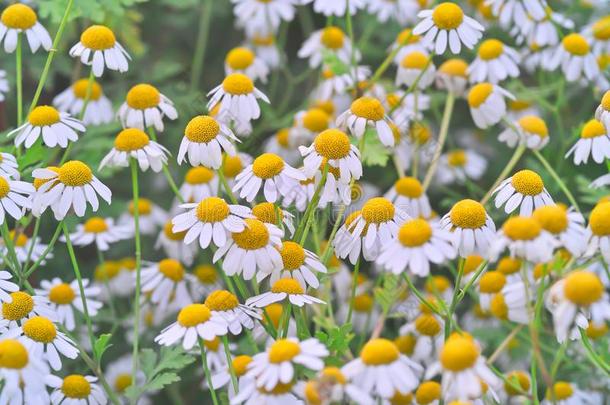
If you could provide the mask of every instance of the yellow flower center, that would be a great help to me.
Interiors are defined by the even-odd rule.
[[[80,42],[87,48],[94,50],[105,50],[114,47],[116,40],[114,33],[108,27],[101,25],[93,25],[86,29],[81,35]]]
[[[401,62],[401,66],[406,69],[414,69],[421,70],[425,68],[428,63],[429,57],[423,53],[419,51],[415,51],[410,53],[403,58]]]
[[[338,367],[334,367],[326,367],[321,371],[320,380],[323,383],[327,383],[333,385],[337,384],[341,385],[345,385],[347,383],[347,379]]]
[[[498,271],[487,271],[480,279],[479,284],[479,288],[481,293],[492,294],[501,291],[506,283],[506,276],[502,273]]]
[[[409,334],[407,335],[403,335],[398,337],[394,340],[394,344],[396,345],[399,350],[399,352],[408,356],[413,355],[415,345],[417,341],[415,336]]]
[[[581,138],[586,139],[598,137],[606,135],[606,131],[604,125],[599,121],[595,119],[592,119],[586,123],[583,127],[581,131]]]
[[[425,286],[426,291],[430,293],[441,293],[445,291],[451,287],[451,283],[448,278],[441,275],[437,275],[427,280]]]
[[[496,39],[489,39],[482,42],[478,50],[478,55],[480,59],[485,60],[490,60],[498,58],[503,52],[504,48],[504,44],[500,41]]]
[[[114,386],[115,390],[119,393],[122,393],[129,387],[133,384],[133,378],[130,374],[124,373],[123,374],[119,374],[116,378],[114,382]]]
[[[0,198],[3,198],[7,196],[10,191],[10,186],[8,182],[4,177],[0,177]]]
[[[508,275],[516,273],[520,270],[522,264],[521,260],[509,257],[504,257],[500,259],[497,265],[497,271],[505,275]]]
[[[508,395],[513,396],[520,395],[524,392],[529,392],[530,388],[530,379],[527,373],[523,371],[512,371],[506,375],[506,382],[504,383],[504,387]],[[520,388],[519,391],[516,387]]]
[[[89,219],[84,223],[84,231],[88,233],[101,233],[107,231],[108,227],[104,218],[98,217],[93,217]]]
[[[229,75],[223,80],[222,84],[224,91],[232,95],[244,95],[252,93],[254,89],[254,85],[251,79],[247,76],[243,74],[239,73],[234,73]]]
[[[407,28],[407,29],[402,30],[398,35],[396,39],[396,43],[402,46],[409,44],[417,43],[422,38],[418,35],[413,35],[411,29]]]
[[[13,339],[8,339],[0,341],[0,368],[17,369],[22,369],[28,364],[29,358],[28,352],[21,342]]]
[[[406,247],[414,247],[421,246],[428,242],[432,235],[432,229],[428,222],[422,219],[413,219],[403,224],[399,230],[398,237],[399,241]]]
[[[165,223],[163,231],[166,238],[172,241],[183,241],[187,231],[175,232],[173,230],[173,225],[171,220],[169,220]]]
[[[472,87],[468,94],[468,103],[471,108],[477,108],[483,104],[493,92],[494,86],[490,83],[480,83]]]
[[[83,100],[87,97],[87,93],[89,86],[89,79],[80,79],[73,84],[72,89],[75,97]],[[90,88],[89,93],[89,100],[94,101],[99,100],[102,94],[102,88],[98,82],[93,81]]]
[[[216,120],[210,116],[204,115],[199,115],[190,120],[185,129],[185,136],[189,141],[199,143],[207,143],[216,138],[220,131],[220,126]]]
[[[376,197],[368,200],[364,205],[361,211],[362,218],[369,224],[373,223],[378,224],[392,220],[395,214],[395,207],[390,201],[382,197]]]
[[[264,223],[259,220],[249,218],[245,220],[246,225],[243,231],[238,233],[232,233],[232,237],[238,247],[247,250],[255,250],[263,248],[268,244],[270,235]]]
[[[2,316],[6,319],[10,321],[14,321],[19,320],[24,318],[33,310],[34,306],[34,302],[31,296],[23,291],[17,291],[10,294],[12,301],[11,303],[6,302],[2,303]]]
[[[486,211],[482,204],[476,201],[469,199],[465,199],[456,203],[452,208],[450,212],[450,219],[453,225],[460,228],[475,229],[484,226],[486,222]]]
[[[286,384],[278,382],[272,390],[267,390],[263,387],[257,388],[259,392],[263,393],[267,395],[273,395],[277,396],[291,392],[293,388],[294,383],[292,382]]]
[[[536,116],[531,115],[527,115],[519,119],[518,122],[519,126],[527,133],[535,134],[541,137],[548,137],[548,129],[544,120]]]
[[[208,168],[201,166],[200,166],[189,169],[185,176],[185,182],[189,184],[194,185],[206,184],[210,182],[214,177],[214,172]]]
[[[139,150],[143,148],[148,145],[150,141],[148,135],[140,129],[134,128],[129,128],[121,131],[116,137],[114,143],[115,149],[122,152],[130,152]]]
[[[458,149],[459,150],[454,150],[447,153],[447,161],[450,166],[457,167],[464,167],[468,160],[468,156],[464,150]]]
[[[276,154],[270,153],[263,153],[258,157],[254,160],[252,168],[253,174],[262,179],[269,179],[281,173],[283,169],[285,164],[282,158]]]
[[[497,318],[503,320],[508,320],[508,307],[505,302],[504,296],[500,293],[496,293],[493,297],[490,304],[490,312]]]
[[[18,247],[24,247],[28,241],[28,237],[22,232],[21,232],[16,236],[15,230],[11,230],[9,233],[10,238],[14,241],[14,245]]]
[[[597,339],[602,337],[606,335],[609,329],[606,323],[602,323],[598,325],[592,322],[589,322],[589,324],[586,330],[586,333],[589,338],[593,339]]]
[[[278,144],[282,147],[286,149],[290,148],[290,129],[288,128],[281,128],[276,134],[276,140]]]
[[[580,270],[582,271],[574,271],[565,277],[564,286],[564,293],[567,299],[579,306],[588,306],[593,303],[598,301],[602,296],[604,292],[604,287],[598,276],[594,272]]]
[[[60,305],[66,305],[72,303],[76,295],[73,289],[69,284],[65,283],[61,283],[52,287],[49,292],[49,300],[53,303]]]
[[[464,18],[464,14],[461,8],[457,5],[453,3],[448,2],[444,2],[435,7],[432,16],[434,23],[439,29],[446,30],[450,30],[457,29],[461,24]]]
[[[572,385],[568,382],[563,381],[559,381],[554,384],[552,390],[547,389],[546,396],[550,401],[560,401],[565,400],[571,398],[574,392]]]
[[[566,51],[571,54],[577,56],[583,56],[589,54],[589,45],[586,39],[581,35],[576,33],[572,33],[564,37],[562,41],[563,46]]]
[[[144,198],[140,198],[139,200],[138,198],[138,211],[139,215],[150,215],[152,211],[152,202],[149,200]],[[128,211],[133,217],[135,210],[135,206],[133,201],[130,201],[129,205],[128,206]]]
[[[591,212],[589,219],[589,223],[592,233],[597,236],[603,236],[610,235],[610,202],[603,202],[596,205]]]
[[[369,97],[361,97],[352,102],[351,107],[351,112],[357,116],[369,120],[373,121],[377,121],[382,120],[385,114],[384,108],[380,101],[375,98]]]
[[[265,313],[269,318],[275,329],[278,329],[280,319],[283,312],[283,308],[282,304],[278,303],[274,303],[265,307],[264,310]],[[263,317],[262,322],[265,323],[267,317]]]
[[[195,268],[194,273],[200,283],[204,284],[212,284],[216,282],[218,278],[218,276],[214,267],[210,265],[204,265],[200,265]]]
[[[242,376],[246,373],[248,365],[251,363],[252,359],[250,356],[246,355],[241,355],[234,357],[232,361],[233,367],[233,368],[237,377],[241,377]]]
[[[44,106],[39,106],[33,109],[28,118],[29,123],[34,126],[39,126],[39,127],[52,125],[60,122],[60,114],[58,110],[51,106],[43,105]]]
[[[604,110],[609,111],[610,111],[610,90],[609,90],[605,92],[603,98],[602,96],[601,104]]]
[[[224,220],[228,217],[230,213],[230,209],[228,205],[224,199],[217,197],[209,197],[204,199],[197,205],[196,210],[196,215],[199,220],[203,222],[219,222]]]
[[[22,30],[26,30],[34,26],[37,21],[37,16],[33,9],[24,4],[14,4],[7,7],[2,13],[0,17],[1,20],[4,25],[9,28]]]
[[[263,46],[261,47],[268,46],[272,46],[275,42],[273,35],[266,36],[262,36],[256,35],[252,38],[252,43],[257,46]]]
[[[413,402],[413,395],[410,393],[403,394],[399,391],[395,391],[393,395],[389,400],[390,404],[393,405],[411,405]]]
[[[283,261],[284,269],[289,270],[295,270],[301,267],[305,261],[305,252],[301,245],[295,242],[289,241],[284,241],[280,250],[280,253]]]
[[[321,156],[329,160],[345,158],[349,154],[351,145],[350,144],[349,138],[344,132],[337,129],[327,129],[316,136],[314,143],[315,151]]]
[[[505,235],[514,241],[527,241],[532,240],[539,236],[542,228],[539,222],[530,217],[525,217],[517,216],[507,219],[502,228]]]
[[[566,209],[564,207],[557,205],[548,205],[537,208],[533,213],[533,217],[539,222],[543,229],[553,234],[558,234],[567,229],[568,223],[568,218]]]
[[[69,398],[80,399],[85,399],[90,395],[91,391],[91,386],[84,376],[76,374],[72,374],[64,378],[62,383],[61,390],[64,395]]]
[[[370,366],[388,365],[394,362],[400,357],[400,353],[396,345],[392,341],[381,338],[369,340],[361,350],[360,357],[363,363]]]
[[[370,313],[374,306],[374,301],[373,297],[368,294],[361,294],[354,297],[354,302],[353,307],[355,311],[363,313]]]
[[[423,188],[419,180],[413,177],[403,177],[396,181],[394,186],[396,191],[399,195],[414,199],[419,198],[424,193]]]
[[[128,106],[134,109],[142,110],[155,107],[159,104],[161,96],[158,90],[153,86],[149,84],[144,83],[138,84],[132,87],[127,94],[126,99]]]
[[[456,76],[466,78],[467,74],[468,64],[462,59],[457,58],[453,58],[448,60],[442,64],[441,64],[439,68],[439,72],[449,76]]]
[[[464,262],[463,270],[463,274],[469,274],[473,272],[482,264],[484,259],[480,256],[476,255],[470,255],[468,256],[467,256]]]
[[[211,293],[205,300],[205,304],[210,310],[215,311],[226,311],[231,310],[235,308],[239,305],[239,301],[235,295],[226,290],[216,290]]]
[[[422,405],[426,405],[438,400],[441,398],[441,386],[438,382],[434,381],[425,381],[420,384],[416,391],[416,400],[418,404]]]
[[[73,160],[65,163],[58,169],[58,178],[60,182],[67,186],[78,187],[83,186],[90,183],[93,177],[91,169],[81,161]]]
[[[300,353],[301,349],[298,343],[287,339],[279,339],[272,344],[269,350],[269,361],[272,363],[281,363],[286,361],[290,361]]]
[[[593,34],[596,39],[604,41],[610,39],[610,16],[605,16],[595,22],[592,27]]]
[[[158,267],[159,272],[163,274],[167,278],[175,282],[181,281],[184,277],[184,269],[181,263],[174,259],[164,259],[159,262]]]
[[[48,319],[40,316],[36,316],[25,321],[23,325],[23,333],[34,341],[44,343],[51,343],[55,339],[57,332],[55,325]]]
[[[94,277],[96,281],[100,281],[102,282],[110,280],[117,276],[121,270],[121,266],[118,262],[110,261],[106,261],[95,268]]]
[[[243,47],[239,47],[231,49],[226,57],[225,62],[231,69],[236,70],[243,70],[247,68],[253,64],[255,58],[255,54],[250,49]]]
[[[542,178],[538,174],[533,171],[529,170],[521,170],[513,175],[511,180],[511,184],[517,192],[527,196],[535,196],[541,193],[544,188],[544,184]]]
[[[345,38],[345,35],[341,29],[334,26],[330,26],[323,29],[320,39],[321,43],[327,48],[333,50],[337,50],[343,47]]]
[[[177,320],[180,325],[187,328],[194,327],[200,324],[204,323],[209,320],[211,316],[211,312],[209,308],[204,304],[190,304],[181,309],[178,315]]]
[[[263,202],[256,205],[252,208],[252,214],[259,220],[265,223],[276,224],[281,220],[283,220],[283,211],[272,203],[267,202]]]
[[[317,133],[324,131],[328,128],[330,118],[329,114],[325,111],[319,108],[312,108],[305,112],[302,119],[304,128],[305,128],[312,132]]]
[[[508,108],[512,111],[523,111],[531,107],[532,103],[528,101],[519,99],[515,100],[509,100],[508,104]]]
[[[440,353],[440,362],[444,368],[451,371],[457,372],[473,367],[479,356],[479,350],[475,343],[471,337],[457,334],[453,334],[447,340]]]
[[[294,295],[303,294],[304,290],[298,282],[299,281],[289,278],[283,278],[285,279],[280,279],[275,282],[271,288],[271,292],[276,293],[285,293],[290,295]]]
[[[427,336],[436,336],[440,332],[441,328],[440,324],[433,314],[421,314],[415,321],[415,327],[418,332],[422,335]]]

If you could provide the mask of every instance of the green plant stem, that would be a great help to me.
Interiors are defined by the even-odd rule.
[[[23,35],[20,31],[17,35],[16,60],[16,80],[17,102],[17,126],[20,126],[23,120],[23,86],[22,63],[22,49]]]
[[[23,274],[26,270],[32,255],[35,244],[34,242],[39,232],[40,226],[40,217],[38,217],[35,221],[33,233],[31,238],[30,239],[32,242],[28,250],[26,257],[26,259],[21,267]]]
[[[355,57],[355,53],[356,43],[354,39],[354,35],[352,22],[352,18],[350,10],[350,0],[346,0],[346,11],[345,15],[346,25],[346,29],[351,43],[350,50],[350,70],[352,73],[353,84],[357,82],[356,77],[356,73],[355,64],[356,66]]]
[[[427,190],[430,185],[437,168],[443,148],[447,138],[449,126],[455,102],[455,95],[449,91],[446,101],[440,129],[438,141],[432,157],[431,163],[425,176],[422,184],[424,191]]]
[[[141,278],[141,245],[139,223],[139,196],[138,169],[136,160],[130,157],[130,162],[132,185],[133,203],[134,207],[133,214],[134,221],[135,257],[136,264],[135,272],[136,276],[134,302],[133,301],[134,324],[134,333],[132,353],[132,375],[137,375],[138,370],[139,338],[140,310]]]
[[[443,315],[435,306],[430,303],[416,287],[413,283],[412,281],[407,274],[408,273],[403,273],[403,277],[405,281],[411,292],[413,292],[418,299],[423,304],[433,312],[438,315],[442,316]]]
[[[585,329],[579,328],[579,330],[582,342],[588,357],[590,361],[602,371],[606,376],[610,376],[610,365],[600,356],[596,353],[591,344],[587,335],[586,336]]]
[[[162,169],[164,175],[172,191],[180,203],[184,203],[185,202],[170,172],[167,164],[163,164]],[[149,136],[154,142],[158,142],[156,132],[154,127],[150,126],[147,129]]]
[[[57,226],[55,231],[49,243],[46,248],[38,259],[33,263],[31,267],[24,272],[24,277],[27,279],[40,265],[45,259],[49,253],[53,250],[54,246],[60,235],[62,230],[61,225],[61,221]],[[35,232],[31,239],[33,242],[35,238]],[[24,269],[26,268],[24,265]]]
[[[219,404],[216,394],[215,390],[212,385],[211,374],[207,363],[207,359],[205,346],[203,340],[199,337],[199,343],[202,363],[203,369],[213,403],[215,405]]]
[[[460,257],[458,267],[458,271],[456,276],[454,290],[451,302],[446,315],[445,327],[444,332],[444,337],[446,341],[451,333],[452,316],[455,312],[458,302],[458,291],[460,290],[460,286],[464,270],[465,260],[464,258]]]
[[[228,367],[230,374],[232,383],[235,393],[238,393],[239,389],[238,383],[234,367],[233,366],[233,361],[232,356],[230,350],[229,343],[228,339],[226,335],[223,335],[221,340],[222,340]]]
[[[291,304],[287,298],[283,305],[283,309],[278,326],[278,338],[286,338],[289,327],[290,320],[291,314],[291,308],[292,310]]]
[[[191,89],[196,89],[199,87],[202,74],[207,46],[210,29],[210,25],[212,13],[212,8],[213,0],[203,0],[200,13],[197,40],[194,54],[193,55],[191,77],[190,79]]]
[[[477,281],[479,277],[485,270],[487,266],[488,262],[489,261],[483,261],[476,270],[472,277],[470,279],[464,287],[459,293],[457,297],[458,303],[463,299],[473,284]],[[456,286],[457,289],[460,286]]]
[[[238,204],[238,202],[228,183],[224,174],[224,168],[225,167],[221,167],[217,172],[218,177],[221,184],[229,198],[232,204]],[[224,162],[223,165],[224,166]]]
[[[513,169],[516,165],[524,153],[526,149],[526,145],[519,145],[515,150],[511,158],[502,171],[496,180],[489,189],[484,196],[480,201],[481,204],[484,205],[488,202],[492,195],[494,191]]]
[[[19,262],[16,253],[13,239],[10,236],[10,232],[6,220],[2,223],[1,230],[3,239],[8,251],[8,255],[12,263],[12,267],[14,275],[18,278],[20,286],[25,280],[20,270]]]
[[[359,256],[354,267],[354,270],[352,274],[352,281],[350,299],[348,311],[346,321],[345,323],[347,324],[351,322],[353,312],[356,293],[358,283],[358,279],[359,271],[361,263],[361,256]]]
[[[320,197],[320,194],[326,182],[327,177],[329,168],[328,163],[324,165],[321,179],[315,190],[311,200],[307,207],[304,215],[296,230],[294,240],[299,242],[302,246],[304,244],[308,234],[311,225],[312,217],[312,213],[314,212],[318,205]]]
[[[576,200],[572,194],[569,189],[557,173],[549,163],[539,151],[534,150],[533,153],[555,181],[561,189],[575,209],[580,212],[580,209]]]

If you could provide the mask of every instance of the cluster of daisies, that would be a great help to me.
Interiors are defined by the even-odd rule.
[[[590,22],[572,21],[543,0],[495,0],[456,2],[405,0],[231,0],[237,29],[244,32],[243,43],[225,53],[223,81],[210,90],[199,115],[182,117],[173,101],[151,83],[135,83],[117,104],[102,91],[103,76],[128,72],[132,58],[107,25],[89,25],[67,53],[89,74],[41,105],[38,90],[29,109],[21,107],[0,154],[0,306],[0,404],[153,404],[160,389],[179,378],[159,375],[161,366],[143,360],[142,348],[168,354],[166,345],[199,361],[179,371],[183,386],[169,394],[173,402],[194,390],[217,404],[477,404],[498,403],[599,404],[609,401],[610,365],[607,354],[610,311],[610,197],[578,201],[546,156],[549,152],[580,166],[592,161],[607,172],[610,155],[610,83],[603,72],[610,59],[610,15],[603,15],[603,5],[591,6]],[[312,13],[325,16],[326,26],[307,34],[296,55],[316,80],[283,127],[260,143],[267,110],[276,108],[270,80],[289,63],[280,38],[295,17],[307,22]],[[54,53],[53,41],[31,6],[16,2],[0,14],[0,43],[21,62],[23,46]],[[374,68],[359,63],[366,59],[354,39],[353,26],[362,17],[402,29]],[[564,101],[566,91],[593,91],[599,106],[569,136],[562,124],[562,110],[547,100]],[[72,159],[72,145],[87,143],[87,129],[113,123],[122,127],[99,163]],[[502,159],[480,136],[491,133],[510,156],[495,182],[485,182],[492,159]],[[121,186],[101,176],[111,171],[131,177],[131,195],[116,202]],[[17,98],[9,94],[9,78],[1,72],[0,95],[10,101],[22,100],[21,74],[16,80]],[[51,267],[61,248],[69,257],[59,278]],[[602,190],[610,185],[610,173],[584,185]],[[40,235],[41,220],[48,217],[56,227],[53,235]],[[97,256],[95,269],[81,269],[78,258]],[[110,361],[100,359],[106,337],[114,345]],[[125,208],[115,217],[102,215],[112,202]],[[40,148],[46,151],[34,167],[26,158]],[[382,154],[390,159],[383,171],[371,168]],[[471,127],[453,129],[459,111]],[[165,207],[158,203],[158,188],[172,199]],[[150,189],[143,185],[145,171],[156,178]],[[176,151],[163,146],[178,132]],[[243,141],[261,150],[251,156]],[[178,167],[184,178],[173,180]]]

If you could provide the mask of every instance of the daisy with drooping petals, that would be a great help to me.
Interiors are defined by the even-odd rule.
[[[266,202],[262,202],[252,207],[252,214],[259,220],[264,223],[271,224],[288,229],[288,233],[292,236],[295,232],[294,221],[294,215],[287,210],[284,210],[276,206],[272,203]]]
[[[64,404],[85,405],[105,405],[107,402],[107,398],[102,388],[97,384],[93,384],[97,381],[97,377],[77,374],[71,374],[62,379],[54,375],[50,375],[45,378],[45,382],[51,387],[55,389],[51,395],[51,403],[54,405]]]
[[[507,219],[500,230],[499,230],[492,246],[492,255],[497,255],[507,247],[511,256],[527,260],[534,263],[547,262],[552,259],[554,250],[560,245],[551,234],[544,230],[538,221],[531,217],[515,216]]]
[[[237,296],[226,290],[217,290],[211,292],[206,298],[204,303],[210,310],[214,314],[218,314],[224,318],[227,324],[228,330],[232,335],[239,335],[243,328],[251,330],[255,327],[254,319],[261,321],[262,317],[260,311],[245,305],[239,303]]]
[[[23,144],[27,150],[41,137],[45,146],[52,147],[59,146],[65,149],[68,145],[68,141],[76,142],[78,139],[78,132],[84,132],[86,128],[83,123],[64,112],[60,112],[53,107],[43,105],[33,109],[29,115],[25,123],[8,133],[9,137],[15,135],[15,146],[19,146]]]
[[[518,65],[520,61],[520,56],[518,52],[512,48],[507,46],[497,39],[487,39],[479,46],[475,60],[469,65],[468,70],[469,77],[472,82],[488,82],[495,85],[509,77],[519,77],[519,71]]]
[[[587,240],[585,226],[584,227],[585,220],[581,213],[572,208],[568,209],[561,205],[548,205],[537,208],[532,215],[540,224],[543,229],[558,239],[561,243],[573,256],[578,257],[582,255],[586,248]]]
[[[517,281],[505,285],[500,292],[496,293],[491,299],[489,309],[492,314],[497,318],[504,321],[508,320],[512,322],[523,324],[528,324],[533,317],[533,315],[530,310],[531,304],[529,303],[532,291],[527,291],[526,285],[521,281]]]
[[[366,0],[301,0],[301,4],[313,3],[313,8],[316,13],[322,14],[328,17],[333,15],[339,17],[345,16],[349,4],[349,14],[354,15],[357,11],[366,7]]]
[[[594,80],[600,73],[597,61],[590,49],[590,46],[586,38],[575,32],[564,37],[552,55],[547,61],[543,61],[545,68],[553,70],[560,66],[564,75],[569,82],[584,78],[589,81]]]
[[[320,258],[312,252],[303,248],[300,244],[290,241],[283,241],[279,249],[283,264],[282,268],[277,268],[270,274],[270,283],[273,285],[278,280],[282,278],[292,278],[297,280],[305,290],[308,286],[316,289],[321,285],[315,273],[328,273],[325,265],[321,263]],[[264,273],[259,273],[257,277],[259,282],[268,275]]]
[[[40,237],[30,238],[22,231],[18,232],[12,230],[8,233],[12,241],[13,239],[13,248],[17,258],[17,261],[22,264],[30,260],[35,262],[43,258],[39,264],[46,264],[46,258],[52,258],[53,254],[46,251],[48,246],[47,244],[43,244]],[[3,257],[8,257],[8,249],[3,240],[0,240],[0,255]],[[46,252],[46,254],[45,259],[41,256]]]
[[[260,117],[260,109],[257,99],[260,99],[266,103],[270,102],[266,95],[256,88],[249,77],[240,73],[235,73],[227,75],[221,84],[210,91],[207,96],[212,96],[207,105],[208,110],[213,109],[216,104],[220,103],[220,107],[219,114],[228,114],[232,120],[242,123],[247,123]]]
[[[583,126],[581,131],[580,138],[565,155],[566,159],[569,155],[573,154],[574,165],[587,164],[591,155],[595,163],[602,164],[605,160],[610,159],[610,137],[607,132],[606,127],[601,122],[596,119],[592,119]]]
[[[594,54],[599,56],[610,53],[610,15],[605,15],[595,21],[587,27],[585,29],[583,33],[591,42],[592,50]]]
[[[304,158],[303,164],[305,174],[309,177],[313,176],[325,163],[335,168],[338,168],[340,176],[335,180],[339,180],[344,183],[348,183],[353,179],[358,180],[362,175],[362,164],[360,160],[360,154],[356,146],[352,145],[346,133],[336,129],[329,129],[320,133],[315,139],[311,146],[307,147],[301,146],[299,149]]]
[[[259,80],[263,83],[267,83],[267,77],[269,73],[269,68],[263,60],[259,59],[255,53],[251,49],[244,47],[236,47],[229,51],[225,59],[225,74],[242,73],[254,80]]]
[[[386,115],[385,110],[381,102],[375,98],[366,96],[354,100],[348,110],[338,116],[336,123],[340,127],[349,129],[350,133],[358,138],[362,138],[368,126],[375,129],[380,140],[385,146],[392,147],[395,141],[392,130],[390,126],[391,122],[390,118]]]
[[[177,157],[178,165],[187,160],[193,166],[197,166],[201,164],[212,169],[218,169],[221,167],[223,158],[223,150],[228,156],[233,156],[237,153],[235,147],[230,141],[239,142],[229,127],[210,116],[204,115],[193,117],[186,126]]]
[[[250,32],[246,30],[247,39],[248,41],[247,46],[253,50],[256,55],[260,57],[265,64],[271,69],[274,70],[279,67],[281,59],[280,53],[275,43],[276,39],[273,33],[266,34],[262,31],[256,32]]]
[[[428,218],[431,216],[432,210],[427,196],[419,180],[413,177],[402,177],[396,181],[393,187],[386,193],[384,197],[394,203],[395,206],[401,209],[411,216],[416,218],[419,217]]]
[[[139,228],[141,234],[148,235],[156,234],[158,228],[162,226],[166,223],[167,215],[165,211],[150,200],[146,198],[138,198]],[[135,232],[134,214],[135,210],[135,205],[133,201],[129,201],[126,212],[119,217],[118,224],[126,226],[134,232]]]
[[[553,385],[552,389],[547,389],[545,397],[541,402],[542,405],[572,405],[593,404],[600,403],[602,398],[595,395],[595,391],[592,393],[581,390],[576,384],[565,381],[556,381]]]
[[[278,28],[282,21],[290,22],[294,17],[295,13],[295,5],[299,3],[299,0],[267,0],[262,2],[257,0],[231,0],[235,5],[233,9],[236,18],[245,25],[252,26],[252,29],[260,30],[264,29],[274,31]]]
[[[509,147],[513,148],[520,144],[526,146],[530,149],[539,150],[548,144],[549,140],[549,133],[545,121],[534,115],[525,115],[517,120],[514,124],[514,126],[510,126],[501,133],[498,138],[501,142],[505,142]]]
[[[413,28],[413,34],[418,35],[424,35],[422,41],[425,44],[433,44],[436,54],[443,54],[447,48],[448,44],[452,53],[457,54],[461,52],[462,42],[467,48],[472,49],[482,36],[484,29],[482,25],[472,18],[465,15],[463,11],[456,3],[444,2],[439,4],[433,9],[423,10],[418,13],[418,17],[423,19]]]
[[[464,257],[475,254],[485,257],[487,255],[491,243],[495,237],[495,225],[493,221],[486,211],[483,205],[476,201],[468,199],[464,199],[454,204],[449,213],[444,216],[441,221],[441,226],[446,229],[454,233],[454,243],[458,250],[459,255]]]
[[[36,13],[32,8],[24,4],[18,3],[11,5],[4,9],[0,17],[0,42],[4,41],[4,50],[8,53],[14,52],[17,46],[19,36],[25,34],[32,53],[35,53],[41,45],[47,51],[51,49],[52,41],[47,30],[38,21],[38,17]]]
[[[332,366],[328,366],[323,369],[312,379],[305,383],[300,384],[299,389],[301,395],[309,404],[320,403],[327,400],[333,403],[346,400],[350,400],[361,405],[373,405],[374,401],[370,396],[353,383],[343,374],[339,368]]]
[[[26,210],[32,207],[31,195],[36,191],[35,187],[29,183],[17,180],[12,180],[1,175],[0,176],[0,224],[3,224],[7,213],[16,220],[20,220],[23,216]]]
[[[5,339],[0,342],[0,378],[3,382],[3,388],[0,393],[0,402],[12,405],[28,403],[35,404],[49,404],[50,400],[49,395],[47,391],[45,379],[49,374],[49,368],[39,357],[32,355],[28,349],[21,343],[14,339]]]
[[[89,89],[89,79],[81,79],[53,98],[53,105],[60,111],[68,113],[75,117],[82,113],[86,98],[88,101],[84,116],[82,120],[85,125],[99,125],[109,123],[114,119],[113,107],[111,102],[103,93],[101,85],[97,81],[92,81]],[[87,92],[89,94],[87,99]]]
[[[446,61],[440,65],[436,73],[436,86],[441,89],[444,89],[460,97],[465,92],[468,82],[468,64],[463,59],[453,58]]]
[[[33,199],[32,212],[35,216],[40,216],[48,207],[52,209],[57,220],[63,219],[72,207],[77,216],[82,217],[86,211],[87,204],[90,204],[94,213],[99,207],[98,193],[110,205],[112,193],[109,188],[96,178],[89,167],[81,161],[73,160],[65,163],[59,168],[47,168],[35,169],[32,174],[35,179],[34,183],[38,182],[42,183],[37,189]]]
[[[128,60],[132,60],[127,52],[116,39],[112,30],[105,26],[101,25],[92,25],[81,34],[80,41],[71,48],[69,52],[70,56],[80,58],[81,62],[86,65],[92,67],[93,72],[96,77],[101,77],[105,68],[123,73],[128,71]]]
[[[418,89],[425,89],[434,81],[436,69],[429,56],[425,53],[420,51],[414,51],[405,55],[398,66],[395,83],[397,87],[403,84],[409,87],[416,83],[418,79],[417,86]]]
[[[476,85],[471,88],[468,94],[467,99],[472,117],[474,122],[479,128],[484,129],[494,125],[499,122],[506,114],[507,108],[505,98],[514,99],[514,96],[507,91],[500,87],[487,82],[483,82]]]
[[[440,158],[437,174],[438,181],[442,184],[450,184],[455,182],[464,183],[469,179],[475,181],[481,179],[487,168],[488,164],[486,159],[473,150],[455,149],[443,154]]]
[[[546,16],[545,3],[537,0],[487,0],[486,3],[491,7],[491,11],[494,16],[498,17],[500,24],[505,28],[510,27],[512,23],[517,24],[522,23],[524,17],[528,15],[539,20]]]
[[[587,229],[587,235],[588,245],[586,253],[587,256],[591,256],[599,251],[605,259],[606,263],[610,263],[610,202],[605,201],[597,204],[590,213],[589,220],[589,225]]]
[[[185,175],[184,181],[179,190],[180,194],[185,202],[191,203],[202,200],[208,197],[216,196],[219,188],[219,180],[214,171],[202,166],[195,166],[197,167],[190,168]]]
[[[494,270],[490,271],[487,271],[482,275],[478,281],[478,291],[480,308],[484,311],[489,311],[493,297],[502,290],[507,283],[507,278],[505,274],[500,271]],[[515,282],[520,282],[521,280],[519,275]]]
[[[43,316],[55,321],[58,316],[49,304],[48,298],[41,295],[32,295],[23,291],[16,291],[11,293],[9,299],[5,301],[1,304],[0,322],[0,331],[5,332],[21,326],[26,320],[35,316]]]
[[[321,304],[325,304],[325,302],[315,297],[305,294],[305,291],[297,280],[290,278],[281,278],[272,285],[270,291],[251,297],[246,300],[246,305],[258,308],[262,308],[272,304],[284,301],[296,306],[301,307],[305,305]]]
[[[161,308],[167,308],[171,303],[181,307],[192,303],[192,299],[187,288],[187,281],[192,278],[192,274],[187,274],[183,266],[178,260],[172,259],[163,259],[156,263],[150,263],[143,267],[141,271],[142,292],[150,295],[150,300],[153,304],[157,304]]]
[[[116,137],[114,141],[114,146],[111,150],[102,160],[99,167],[100,171],[104,166],[113,167],[129,167],[130,158],[136,160],[141,170],[146,171],[149,167],[155,172],[160,172],[167,163],[169,152],[164,146],[150,139],[148,135],[142,130],[135,128],[128,128],[122,130]]]
[[[311,68],[316,68],[322,64],[325,52],[331,52],[345,64],[350,64],[351,60],[352,50],[353,45],[350,40],[341,29],[335,26],[328,26],[326,28],[313,32],[298,51],[298,57],[304,59],[309,57],[309,64]],[[356,61],[359,59],[359,52],[356,50],[353,51]]]
[[[115,243],[122,240],[131,238],[131,230],[127,227],[115,224],[113,218],[91,217],[83,224],[77,224],[75,232],[69,235],[71,243],[76,246],[86,246],[95,242],[97,248],[101,251],[106,251],[110,248],[110,244]],[[66,242],[65,236],[61,236],[59,240]]]
[[[521,170],[502,182],[493,192],[496,196],[494,202],[497,209],[504,205],[504,210],[508,215],[520,207],[519,215],[524,216],[530,216],[533,210],[542,206],[554,204],[553,200],[545,187],[542,179],[537,173],[530,170]]]
[[[173,225],[171,220],[168,220],[161,231],[160,231],[155,244],[155,249],[159,249],[162,248],[165,253],[169,258],[177,260],[190,267],[193,263],[198,251],[197,245],[193,244],[188,245],[184,243],[185,235],[186,237],[186,231],[176,232],[173,231]]]
[[[161,93],[152,85],[146,83],[142,83],[134,86],[129,90],[126,96],[126,100],[119,108],[117,115],[121,123],[124,128],[136,128],[144,130],[149,127],[153,127],[158,131],[164,131],[164,126],[163,119],[166,117],[171,120],[175,120],[178,116],[176,109],[171,100]]]

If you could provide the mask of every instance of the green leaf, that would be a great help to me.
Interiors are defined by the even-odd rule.
[[[366,166],[379,166],[384,167],[386,166],[391,153],[380,141],[375,130],[373,129],[367,129],[364,135],[364,146],[361,152],[361,159],[365,167]],[[356,146],[360,142],[354,137],[352,141]]]
[[[342,61],[338,57],[335,53],[325,49],[322,50],[323,62],[325,67],[331,70],[334,75],[339,75],[344,74],[349,72],[349,67]]]
[[[107,333],[109,334],[103,334],[99,336],[94,345],[93,351],[94,349],[95,356],[99,362],[107,349],[113,345],[108,344],[112,336],[112,334]]]
[[[182,379],[174,372],[168,372],[157,375],[153,380],[146,384],[146,390],[149,391],[161,390],[165,386],[179,381]]]
[[[400,290],[398,282],[398,278],[393,274],[386,274],[383,280],[383,286],[375,288],[374,293],[375,297],[375,301],[381,306],[384,313],[388,313],[392,306],[396,301],[400,294]]]

